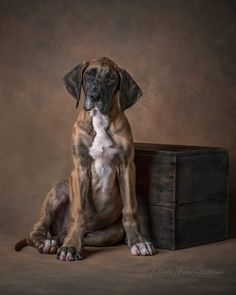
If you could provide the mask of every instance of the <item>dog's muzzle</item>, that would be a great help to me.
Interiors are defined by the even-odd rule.
[[[84,110],[86,111],[90,111],[96,108],[97,109],[103,114],[105,115],[106,114],[109,112],[111,107],[106,103],[105,102],[101,97],[96,94],[92,94],[90,95],[86,95],[84,102]]]
[[[98,107],[98,105],[100,100],[97,95],[97,97],[96,97],[92,95],[91,96],[87,96],[85,97],[84,106],[85,111],[89,111],[96,107]]]

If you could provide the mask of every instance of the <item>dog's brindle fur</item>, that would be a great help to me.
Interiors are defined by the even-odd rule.
[[[133,255],[152,255],[156,253],[152,244],[144,239],[140,232],[135,191],[135,172],[133,139],[128,121],[123,111],[133,105],[143,93],[136,83],[126,71],[121,69],[108,58],[101,58],[80,64],[65,76],[64,81],[66,87],[69,92],[77,101],[78,107],[82,85],[85,96],[84,104],[73,127],[72,138],[73,169],[68,181],[63,181],[54,186],[47,196],[42,207],[39,220],[33,227],[31,232],[27,238],[17,243],[16,250],[20,250],[23,246],[30,245],[36,247],[40,253],[53,254],[57,252],[57,257],[61,260],[74,260],[82,258],[81,253],[84,244],[90,246],[102,246],[111,245],[122,240],[125,233],[127,242]]]

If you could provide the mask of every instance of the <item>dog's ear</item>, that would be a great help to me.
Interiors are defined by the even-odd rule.
[[[78,65],[72,70],[64,76],[63,81],[64,84],[69,93],[76,99],[76,108],[78,107],[80,98],[82,81],[83,81],[83,73],[84,71],[87,67],[89,63],[85,61],[85,62],[82,63]]]
[[[120,83],[119,92],[120,92],[119,96],[119,100],[120,106],[122,111],[124,111],[128,108],[132,106],[142,95],[143,94],[142,91],[135,81],[133,79],[126,70],[122,69],[119,69],[120,79]]]

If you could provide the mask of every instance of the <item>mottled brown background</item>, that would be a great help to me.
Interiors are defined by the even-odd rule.
[[[211,1],[207,0],[185,1],[125,1],[121,0],[97,1],[40,1],[10,0],[0,2],[0,67],[0,127],[1,151],[0,155],[1,171],[0,177],[1,193],[1,214],[0,221],[2,234],[10,233],[18,237],[24,236],[35,219],[43,199],[52,185],[69,174],[71,165],[70,144],[71,127],[76,117],[75,102],[65,90],[61,82],[63,75],[81,61],[95,57],[107,56],[129,71],[144,91],[143,99],[127,112],[136,141],[176,144],[220,146],[228,149],[230,157],[230,230],[232,235],[236,220],[236,150],[236,73],[235,62],[236,40],[235,1]]]

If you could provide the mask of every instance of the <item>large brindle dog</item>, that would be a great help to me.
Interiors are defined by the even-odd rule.
[[[135,170],[133,141],[130,126],[124,112],[129,107],[133,105],[143,93],[129,74],[106,57],[81,63],[64,77],[64,83],[68,91],[77,101],[78,107],[82,85],[85,96],[84,104],[73,127],[72,138],[73,169],[68,181],[58,182],[47,195],[42,207],[39,220],[34,225],[28,237],[17,243],[15,247],[17,251],[27,245],[35,247],[40,253],[49,254],[57,254],[57,258],[63,261],[68,261],[81,259],[83,246],[107,246],[122,241],[126,232],[126,240],[133,255],[155,255],[155,250],[152,244],[144,239],[141,233],[137,213],[137,204],[135,190]]]

